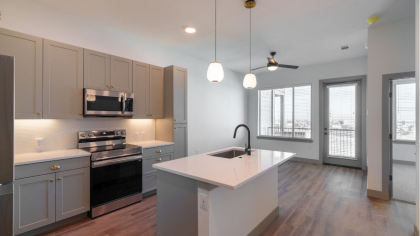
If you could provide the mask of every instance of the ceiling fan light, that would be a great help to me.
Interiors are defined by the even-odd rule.
[[[250,72],[251,73],[247,73],[244,78],[243,82],[243,86],[247,89],[252,89],[256,87],[257,83],[256,76],[254,74]]]
[[[278,66],[274,65],[271,65],[267,67],[269,71],[273,71],[277,70]]]
[[[207,77],[210,82],[221,82],[224,78],[224,73],[222,65],[218,62],[216,61],[214,61],[209,65],[207,73]]]

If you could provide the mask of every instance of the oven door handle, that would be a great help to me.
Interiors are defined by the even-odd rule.
[[[134,155],[136,156],[131,156],[120,158],[113,159],[109,160],[94,162],[92,162],[92,168],[96,168],[105,166],[117,164],[134,161],[142,159],[142,156],[140,155]]]

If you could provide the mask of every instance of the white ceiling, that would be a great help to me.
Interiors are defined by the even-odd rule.
[[[277,51],[276,61],[283,64],[290,64],[303,66],[366,56],[365,43],[367,39],[367,30],[369,26],[366,22],[367,18],[376,15],[381,17],[377,24],[383,24],[415,16],[414,0],[256,0],[257,5],[252,11],[252,68],[263,66],[267,63],[266,59],[270,51]],[[205,60],[209,62],[214,61],[214,0],[208,0],[71,0],[32,0],[57,9],[74,14],[110,27],[135,34],[173,49]],[[218,0],[217,4],[218,26],[218,55],[217,59],[225,67],[243,73],[249,72],[249,11],[243,7],[244,0]],[[198,31],[194,35],[186,34],[182,29],[187,26],[194,26]],[[342,45],[350,45],[352,49],[345,51],[339,50]],[[263,69],[258,72],[268,72]]]

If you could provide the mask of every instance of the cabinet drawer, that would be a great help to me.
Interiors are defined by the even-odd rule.
[[[163,155],[163,154],[175,152],[174,151],[173,145],[166,145],[168,146],[164,146],[149,148],[144,148],[143,151],[143,157],[148,157],[158,155]]]
[[[144,162],[143,163],[143,174],[149,174],[157,171],[153,168],[153,164],[156,164],[168,161],[173,159],[173,154],[171,153],[167,153],[169,154],[164,154],[156,156],[145,158],[143,158]]]
[[[151,191],[156,189],[157,187],[157,173],[154,173],[154,174],[143,176],[143,193]]]
[[[19,179],[29,177],[47,174],[63,171],[81,168],[86,167],[90,167],[90,156],[85,157],[75,158],[61,160],[38,163],[24,165],[20,165],[15,167],[15,179]],[[56,169],[51,169],[55,165],[60,167]]]

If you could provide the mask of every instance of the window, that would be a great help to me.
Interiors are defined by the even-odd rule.
[[[416,121],[416,85],[414,79],[401,79],[394,81],[394,88],[393,88],[395,96],[393,96],[394,110],[394,115],[393,122],[395,138],[393,139],[399,140],[416,141],[416,129],[415,125]]]
[[[300,86],[263,90],[259,90],[259,136],[267,136],[311,139],[311,86],[306,85],[304,86]]]

